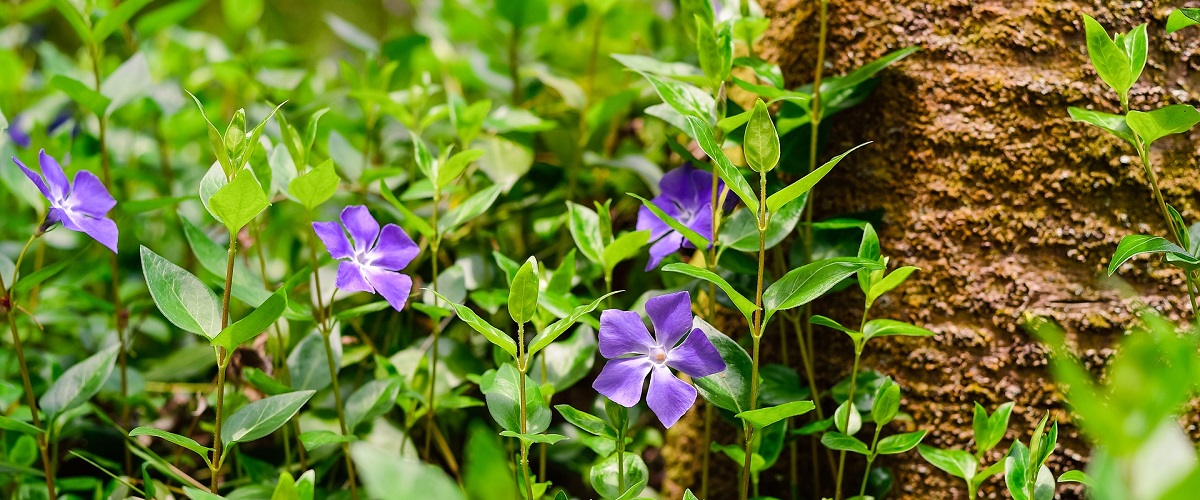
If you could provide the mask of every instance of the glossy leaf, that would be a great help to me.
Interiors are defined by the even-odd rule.
[[[1119,243],[1108,268],[1108,274],[1112,275],[1123,264],[1135,256],[1148,253],[1163,253],[1178,254],[1182,257],[1191,257],[1183,248],[1162,237],[1145,235],[1126,235]]]
[[[853,151],[871,143],[867,142],[859,145],[833,158],[795,182],[768,197],[766,202],[768,211],[774,213],[781,209],[784,205],[808,192],[842,160]]]
[[[702,331],[720,354],[726,365],[726,371],[692,380],[698,393],[709,402],[730,412],[738,413],[749,409],[749,392],[752,362],[748,353],[736,342],[700,318],[695,318],[694,327]]]
[[[812,401],[795,401],[775,406],[753,410],[740,412],[736,416],[758,428],[764,428],[777,422],[793,417],[804,414],[816,408]]]
[[[750,321],[757,307],[751,300],[743,296],[735,289],[722,277],[710,271],[690,264],[682,263],[673,263],[663,267],[663,271],[681,273],[716,285],[724,291],[730,298],[739,311]]]
[[[777,166],[780,156],[780,146],[778,133],[764,102],[760,99],[755,102],[752,113],[746,127],[743,147],[747,164],[757,172],[768,172]],[[768,198],[768,209],[771,210],[771,204]],[[779,203],[776,209],[783,204]]]
[[[288,185],[288,193],[311,211],[332,197],[336,192],[340,179],[333,166],[333,161],[329,159],[303,174],[290,181]]]
[[[253,441],[269,435],[289,421],[299,410],[316,392],[311,390],[305,390],[268,397],[248,404],[230,415],[222,428],[221,439],[223,443],[228,444]]]
[[[672,229],[678,232],[697,248],[706,248],[710,245],[708,239],[703,236],[672,217],[651,201],[632,193],[626,193],[641,201],[646,208],[654,215],[664,222]]]
[[[1125,116],[1073,107],[1068,107],[1068,113],[1074,121],[1087,123],[1103,129],[1122,139],[1131,144],[1135,144],[1133,133],[1126,121]]]
[[[919,431],[889,436],[882,438],[878,443],[876,447],[876,453],[882,455],[897,454],[906,452],[918,446],[928,432],[926,430]]]
[[[247,341],[257,336],[265,331],[281,317],[287,306],[287,297],[284,289],[280,289],[247,316],[233,323],[223,330],[209,342],[215,347],[222,347],[231,351]]]
[[[347,427],[352,432],[360,423],[368,421],[385,414],[395,406],[396,400],[402,388],[401,380],[397,377],[373,380],[364,384],[345,400],[344,411]]]
[[[488,410],[494,420],[505,430],[521,434],[521,411],[519,385],[520,373],[511,363],[505,363],[496,371],[485,375],[481,388],[484,392]],[[548,428],[551,418],[551,412],[537,385],[526,376],[526,403],[527,427],[524,434],[536,434],[544,432]]]
[[[516,323],[526,323],[532,320],[537,310],[540,281],[537,261],[532,257],[521,266],[510,285],[508,303],[509,314]]]
[[[1200,112],[1190,105],[1182,104],[1176,104],[1167,106],[1148,112],[1133,110],[1127,114],[1126,121],[1131,130],[1140,137],[1146,147],[1164,136],[1186,132],[1200,121]]]
[[[209,200],[209,206],[215,218],[224,224],[231,234],[236,234],[247,224],[271,204],[258,181],[254,176],[252,170],[244,170],[216,192]]]
[[[859,258],[834,258],[811,263],[788,272],[764,291],[763,304],[766,311],[765,324],[772,316],[776,312],[801,306],[821,296],[843,280],[862,270],[882,269],[882,265],[877,262]]]
[[[186,331],[212,339],[220,333],[220,305],[215,294],[196,277],[145,247],[140,250],[144,277],[153,300],[165,317],[174,325]]]
[[[517,346],[513,339],[506,333],[496,328],[481,318],[472,310],[468,307],[458,304],[452,302],[436,292],[432,292],[440,299],[447,302],[452,307],[459,318],[475,330],[483,335],[488,340],[508,353],[515,359],[517,355]]]
[[[528,348],[528,355],[530,358],[549,345],[582,318],[596,309],[602,301],[620,292],[612,292],[600,297],[588,304],[575,307],[569,315],[549,325],[530,340],[530,344]]]
[[[686,117],[688,126],[700,146],[712,160],[715,172],[725,183],[728,188],[753,212],[757,213],[759,209],[759,199],[750,185],[727,157],[716,140],[708,123],[695,117]],[[783,202],[777,205],[782,206]]]
[[[114,345],[100,351],[66,370],[40,398],[38,403],[42,411],[51,417],[51,422],[59,415],[88,401],[100,390],[113,371],[120,346]]]
[[[867,445],[855,437],[838,432],[828,432],[823,435],[821,439],[821,444],[830,449],[837,451],[848,451],[864,455],[868,455],[870,452]]]
[[[918,451],[925,460],[939,469],[955,477],[970,481],[975,477],[977,470],[977,461],[970,453],[960,450],[946,450],[920,444]]]
[[[141,426],[133,429],[129,433],[129,437],[148,436],[156,437],[189,450],[195,453],[204,459],[206,463],[210,463],[209,455],[212,451],[211,448],[201,445],[191,438],[155,428],[145,426]]]

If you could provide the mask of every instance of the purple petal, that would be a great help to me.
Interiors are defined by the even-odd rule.
[[[401,273],[372,267],[364,267],[362,270],[370,284],[397,312],[402,310],[409,296],[412,286],[412,281],[410,277]]]
[[[31,147],[32,141],[25,125],[25,118],[21,115],[16,115],[9,124],[8,134],[12,141],[22,149]]]
[[[95,218],[83,213],[68,210],[52,209],[49,217],[56,217],[68,229],[86,234],[107,247],[117,254],[118,231],[115,222],[107,218]]]
[[[364,254],[373,247],[380,232],[380,227],[378,223],[371,215],[366,206],[347,206],[341,213],[341,219],[349,233],[354,245],[355,253]]]
[[[642,206],[639,210],[635,229],[639,231],[644,230],[651,230],[651,240],[657,240],[672,229],[661,219],[655,215],[647,207]]]
[[[24,165],[19,159],[14,156],[12,159],[29,179],[48,200],[50,199],[50,193],[41,176]]]
[[[363,274],[361,268],[357,263],[349,261],[343,261],[339,263],[338,272],[336,280],[336,287],[341,290],[349,292],[362,292],[375,293],[374,289]]]
[[[417,256],[419,249],[417,245],[403,229],[394,224],[387,224],[382,230],[375,246],[367,255],[367,261],[372,265],[385,269],[395,271],[403,269]]]
[[[719,353],[701,329],[694,329],[680,345],[669,351],[666,363],[670,367],[680,371],[694,378],[702,377],[722,372],[726,369],[726,365]]]
[[[656,242],[651,246],[648,252],[650,257],[647,266],[645,270],[648,271],[652,270],[667,256],[678,251],[682,246],[685,240],[683,236],[677,232],[672,231]]]
[[[319,237],[326,247],[331,256],[335,259],[344,259],[353,257],[353,250],[341,225],[336,222],[313,222],[313,227],[315,234]]]
[[[616,403],[626,407],[634,407],[640,400],[644,382],[652,364],[646,357],[613,359],[607,362],[593,383],[593,388],[598,392]]]
[[[646,399],[648,405],[665,427],[670,428],[691,408],[697,397],[697,390],[689,384],[679,379],[665,365],[656,365],[651,374],[651,379]]]
[[[666,172],[659,182],[662,193],[660,197],[682,205],[690,205],[693,201],[695,197],[697,189],[692,177],[692,173],[696,171],[689,163]],[[662,206],[663,205],[656,201],[656,205]]]
[[[712,219],[711,204],[705,203],[702,207],[698,209],[693,218],[684,224],[689,228],[698,233],[711,243],[712,239]],[[689,241],[685,239],[682,244],[685,248],[694,248],[694,245]]]
[[[713,173],[706,171],[697,169],[690,172],[690,182],[692,183],[693,195],[690,201],[692,206],[697,206],[705,204],[712,205],[712,191]],[[724,182],[717,178],[718,190],[724,188]]]
[[[682,291],[654,297],[647,300],[645,308],[654,328],[654,335],[659,345],[667,349],[674,347],[692,328],[693,320],[690,294],[686,291]]]
[[[76,212],[80,212],[95,217],[103,217],[117,204],[99,178],[90,172],[82,169],[76,174],[73,189],[68,199],[63,203],[63,207]]]
[[[63,170],[55,158],[46,153],[44,149],[39,152],[39,161],[45,181],[51,195],[51,202],[62,202],[70,193],[71,187],[67,178]]]
[[[639,314],[635,312],[609,309],[602,312],[600,329],[598,337],[599,349],[603,357],[611,359],[631,353],[646,354],[655,344]]]

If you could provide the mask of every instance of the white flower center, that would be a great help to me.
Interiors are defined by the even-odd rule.
[[[647,355],[652,362],[656,364],[663,364],[667,359],[667,351],[662,348],[657,346],[650,349]]]

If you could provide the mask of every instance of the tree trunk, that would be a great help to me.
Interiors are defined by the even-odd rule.
[[[854,153],[816,187],[817,217],[883,209],[883,226],[876,228],[891,266],[912,265],[922,268],[907,284],[878,302],[871,315],[910,321],[939,333],[933,338],[877,339],[868,346],[863,366],[894,377],[905,391],[901,408],[915,420],[908,430],[894,424],[885,434],[927,428],[926,445],[973,450],[971,419],[975,401],[991,410],[1007,400],[1017,403],[1006,439],[987,457],[988,465],[1002,456],[1013,438],[1028,443],[1031,428],[1048,412],[1060,423],[1060,440],[1050,467],[1056,475],[1085,465],[1090,449],[1063,406],[1046,368],[1046,350],[1019,325],[1025,314],[1052,316],[1068,330],[1070,341],[1091,366],[1100,366],[1112,353],[1110,345],[1132,318],[1132,307],[1104,276],[1111,255],[1122,235],[1168,233],[1133,148],[1091,126],[1071,121],[1068,105],[1119,113],[1117,96],[1098,79],[1087,58],[1080,14],[1089,13],[1113,33],[1149,21],[1150,55],[1144,75],[1132,92],[1131,108],[1145,110],[1197,98],[1188,77],[1200,30],[1166,35],[1163,22],[1172,7],[1146,2],[1028,0],[1023,2],[992,0],[923,1],[830,0],[826,75],[840,75],[893,50],[918,45],[922,51],[882,73],[880,84],[864,104],[834,116],[824,159],[870,139],[875,144]],[[781,66],[790,86],[811,82],[817,42],[816,0],[766,0],[764,7],[773,24],[758,51]],[[1198,218],[1195,132],[1157,141],[1152,155],[1166,199],[1190,222]],[[1181,275],[1151,259],[1138,259],[1119,273],[1142,301],[1176,318],[1189,315]],[[891,499],[966,498],[964,483],[926,464],[914,451],[883,462],[896,477]],[[849,373],[851,349],[841,334],[817,326],[818,368],[826,386]],[[814,312],[852,323],[861,309],[861,293],[844,292],[816,304]],[[980,497],[1005,498],[1001,476],[986,482]],[[787,498],[787,486],[764,483],[764,493]],[[781,462],[764,481],[786,479],[787,463]],[[810,471],[808,445],[803,443],[799,471]],[[861,471],[850,473],[846,484],[856,493]]]

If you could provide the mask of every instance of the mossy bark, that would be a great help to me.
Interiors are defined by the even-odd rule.
[[[928,429],[927,445],[973,449],[971,419],[975,401],[991,409],[1008,400],[1018,403],[1006,439],[987,459],[996,461],[1014,438],[1028,442],[1030,430],[1047,411],[1061,423],[1060,446],[1050,467],[1057,474],[1084,466],[1090,450],[1065,409],[1046,369],[1046,350],[1019,325],[1025,314],[1052,316],[1068,329],[1073,346],[1095,368],[1112,355],[1111,345],[1132,318],[1133,305],[1105,275],[1109,259],[1122,235],[1167,233],[1136,154],[1130,146],[1068,116],[1068,105],[1119,113],[1117,96],[1098,79],[1087,58],[1080,14],[1089,13],[1113,32],[1150,22],[1150,57],[1144,75],[1132,91],[1131,108],[1146,110],[1173,103],[1194,102],[1200,30],[1166,35],[1163,23],[1172,6],[1150,2],[1028,0],[1024,2],[989,0],[924,1],[830,0],[827,74],[841,74],[896,49],[918,45],[922,51],[880,74],[881,82],[865,104],[832,117],[826,157],[868,140],[875,144],[852,155],[817,187],[817,218],[882,208],[884,224],[876,229],[892,265],[913,265],[922,268],[905,286],[878,302],[871,315],[914,322],[938,333],[933,338],[872,341],[863,365],[894,377],[904,389],[903,409],[914,417],[908,429],[897,426],[888,432]],[[772,26],[758,51],[782,67],[791,86],[811,81],[816,41],[816,0],[763,1]],[[1190,222],[1200,218],[1195,132],[1158,141],[1151,156],[1166,198]],[[1178,319],[1190,315],[1181,275],[1150,259],[1137,259],[1119,273],[1140,300]],[[928,465],[914,452],[882,462],[896,476],[891,499],[966,498],[962,483]],[[850,372],[850,343],[833,332],[817,328],[819,372],[826,386]],[[816,304],[816,313],[856,322],[862,294],[845,292]],[[787,498],[785,461],[764,479],[764,493]],[[678,491],[699,473],[676,465],[666,491]],[[987,481],[980,497],[1001,499],[1002,478]],[[800,460],[811,460],[804,442]]]

